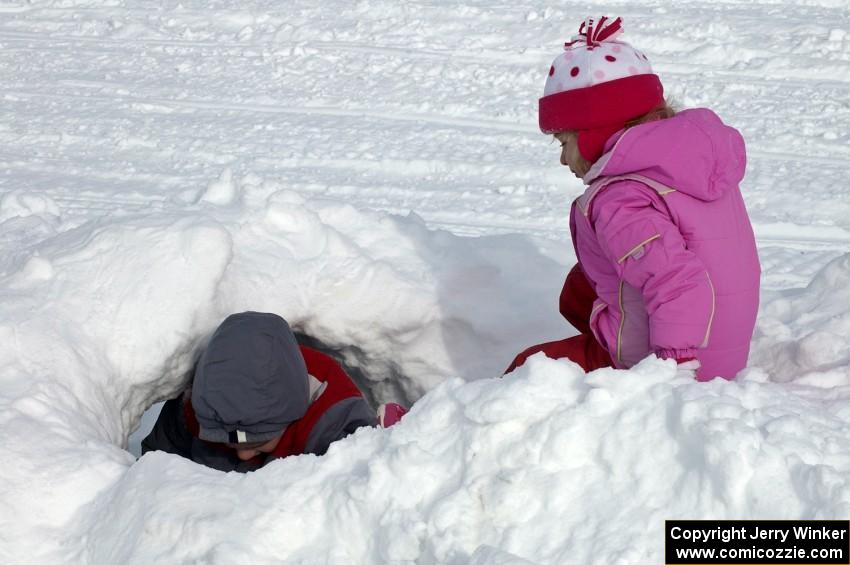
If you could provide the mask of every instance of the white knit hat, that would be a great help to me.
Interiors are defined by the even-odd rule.
[[[582,23],[578,34],[564,45],[565,52],[554,59],[544,89],[544,96],[564,91],[588,87],[601,83],[636,75],[653,74],[651,66],[645,54],[626,43],[616,39],[623,33],[621,17],[611,22],[604,16],[596,24],[593,18],[588,18]]]
[[[610,20],[603,16],[597,23],[590,17],[581,24],[578,35],[564,45],[565,52],[556,57],[551,65],[539,106],[540,129],[545,133],[556,133],[562,131],[577,131],[579,135],[579,150],[585,158],[592,162],[598,158],[608,137],[625,126],[626,122],[663,105],[663,88],[659,79],[653,72],[647,57],[629,44],[616,39],[622,32],[621,19]]]

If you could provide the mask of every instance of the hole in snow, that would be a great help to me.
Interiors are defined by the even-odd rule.
[[[391,400],[410,407],[415,399],[409,397],[399,384],[404,377],[397,368],[392,368],[388,378],[377,381],[368,377],[369,369],[369,358],[364,350],[355,346],[332,347],[317,338],[298,331],[294,331],[298,343],[322,352],[334,358],[355,382],[369,404],[374,408],[384,402]],[[165,400],[159,400],[145,410],[135,431],[130,434],[127,443],[127,450],[137,458],[141,456],[141,442],[149,434],[156,422]],[[200,347],[192,358],[198,359],[203,350]],[[180,381],[188,380],[181,376]]]

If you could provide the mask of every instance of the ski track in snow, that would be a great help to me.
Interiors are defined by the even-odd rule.
[[[18,222],[0,232],[7,301],[55,275],[50,246],[68,245],[73,253],[58,258],[96,282],[109,270],[76,258],[92,245],[124,259],[111,240],[143,246],[145,233],[156,234],[188,256],[201,249],[207,269],[230,261],[264,281],[284,274],[288,262],[245,234],[253,230],[284,247],[293,241],[349,261],[349,247],[376,248],[364,233],[373,221],[378,238],[402,235],[429,245],[409,249],[426,267],[389,253],[387,271],[353,261],[368,280],[398,281],[386,273],[395,269],[424,285],[490,279],[502,240],[519,256],[527,243],[551,262],[498,282],[493,297],[512,296],[499,285],[527,285],[541,305],[507,304],[543,312],[556,295],[560,281],[530,280],[567,268],[573,259],[567,223],[570,201],[581,193],[583,185],[557,164],[558,148],[537,130],[537,103],[550,62],[584,15],[621,15],[628,40],[645,51],[678,107],[708,106],[745,135],[749,161],[742,189],[756,230],[763,270],[765,320],[754,341],[754,362],[787,367],[773,378],[792,381],[796,370],[824,369],[812,382],[841,382],[846,312],[830,318],[813,288],[839,288],[850,243],[850,9],[846,0],[580,3],[508,2],[295,2],[41,0],[0,4],[0,221]],[[397,509],[389,538],[344,554],[322,553],[325,560],[367,556],[394,561],[520,563],[519,559],[479,540],[523,554],[523,538],[546,537],[511,524],[510,515],[535,516],[501,501],[475,536],[466,530],[432,543],[404,529],[407,508]],[[433,326],[454,337],[476,332],[492,353],[512,346],[486,331],[491,312],[478,302],[433,305],[425,298],[408,317],[385,319],[398,324],[390,336],[353,331],[354,337],[385,337],[404,357],[410,382],[376,385],[376,395],[418,397],[448,374],[466,343],[435,355],[427,333],[421,351],[405,336],[414,320],[445,312]],[[126,453],[115,450],[95,474],[105,484],[127,484],[105,501],[86,478],[47,486],[48,497],[71,487],[111,518],[90,524],[96,539],[115,539],[133,532],[132,493],[152,482],[156,464],[193,487],[193,469],[146,457],[147,468],[123,475]],[[81,432],[119,445],[151,395],[170,393],[169,383],[145,381],[143,366],[109,351],[83,350],[66,355],[47,358],[130,374],[135,380],[121,414],[105,413],[121,425],[95,424]],[[174,559],[232,562],[257,556],[244,544],[192,553],[204,540],[178,554],[147,554],[132,543],[84,550],[62,537],[35,552],[49,561],[70,543],[72,560]],[[596,542],[576,523],[569,545],[590,561],[595,542],[614,548],[598,562],[640,563],[658,556],[634,531]],[[339,339],[320,316],[310,319],[311,296],[327,298],[319,269],[298,274],[308,291],[296,297],[263,297],[270,308],[287,305],[306,327]],[[807,500],[829,517],[847,511],[847,488],[824,495],[821,486],[839,484],[825,464],[793,484],[812,489],[798,506],[808,512]],[[684,440],[703,431],[722,455],[724,442],[694,423],[688,402],[713,388],[670,388],[663,377],[657,387],[681,415]],[[686,485],[708,479],[734,510],[741,483],[698,474],[679,477],[700,512],[720,516],[729,509]],[[499,498],[502,482],[521,481],[523,472],[508,472],[493,486],[460,472],[456,480],[481,498],[457,502],[462,517]],[[627,417],[660,426],[651,413],[629,408],[613,387],[578,407],[596,417],[613,405]],[[416,462],[402,432],[384,441],[365,434],[355,441],[392,462]],[[189,314],[194,289],[177,285],[182,294],[159,305],[174,310],[173,319],[199,333],[213,322]],[[220,281],[198,281],[197,296],[236,295],[236,305],[255,292],[220,273]],[[723,468],[734,477],[767,461],[768,472],[782,475],[780,457],[754,451]],[[48,533],[76,510],[68,498],[57,508],[39,505],[10,535],[44,515]],[[460,426],[494,417],[491,405],[477,399],[449,413]],[[165,336],[180,346],[174,351],[154,340],[150,347],[175,355],[165,363],[175,371],[187,363],[192,339]],[[215,221],[206,216],[181,235],[172,227],[209,204],[225,210]],[[329,507],[365,519],[363,529],[388,527],[381,515],[362,515],[345,500]],[[758,414],[756,425],[796,437],[795,423]],[[537,332],[521,318],[511,330],[533,341],[557,323],[548,319]],[[395,371],[390,351],[366,351],[379,365],[384,377]],[[755,385],[768,379],[756,369],[745,378],[746,398],[763,398]],[[68,383],[69,393],[95,394],[97,380]],[[348,442],[321,472],[345,468]],[[27,319],[8,334],[23,343],[32,338]],[[284,266],[253,272],[251,259],[283,261]],[[286,462],[275,468],[307,476],[312,467]],[[450,512],[435,502],[434,523],[451,523]],[[228,258],[229,240],[248,242],[248,250]],[[343,325],[360,319],[345,311],[327,319]],[[129,274],[143,271],[143,257],[126,259]],[[97,287],[93,296],[123,299],[118,290]],[[176,536],[173,530],[146,532],[151,542]],[[454,383],[437,396],[470,396]],[[488,426],[469,433],[488,448]],[[820,454],[801,452],[806,461],[830,460],[825,447]],[[73,346],[76,328],[52,336]],[[424,415],[409,428],[434,433]],[[563,550],[541,544],[539,553],[553,559]],[[128,335],[118,334],[114,351],[130,348]],[[441,232],[426,232],[422,225],[463,237],[448,243]],[[465,379],[503,361],[468,368]],[[246,202],[243,215],[226,211],[234,201]],[[303,227],[305,236],[291,235],[287,222]],[[20,413],[41,414],[35,399]],[[121,218],[137,218],[139,227],[121,227]],[[319,559],[302,547],[295,560]],[[181,275],[191,280],[193,263],[188,258]],[[287,204],[309,208],[303,215],[285,210]],[[370,211],[411,218],[399,223]],[[794,410],[806,408],[796,397],[786,400]],[[245,494],[231,482],[226,496]],[[134,277],[116,279],[141,290]],[[88,311],[74,303],[64,315]],[[17,494],[0,509],[23,503]],[[449,265],[435,276],[445,251]],[[418,296],[413,283],[399,294]],[[156,323],[140,310],[141,325]],[[660,468],[679,464],[673,454]],[[350,362],[365,352],[346,351]],[[356,216],[343,203],[367,212]],[[341,221],[339,234],[326,226]],[[771,510],[763,497],[755,507]]]

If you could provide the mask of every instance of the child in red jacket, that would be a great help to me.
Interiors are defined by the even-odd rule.
[[[196,367],[192,386],[179,396],[166,402],[152,431],[142,442],[142,453],[157,450],[173,453],[218,470],[244,472],[254,470],[276,458],[305,453],[324,454],[331,443],[348,435],[360,427],[381,425],[386,428],[400,419],[405,410],[396,404],[383,405],[376,416],[355,384],[336,361],[319,351],[298,344],[285,319],[270,313],[245,312],[229,316],[216,330]]]

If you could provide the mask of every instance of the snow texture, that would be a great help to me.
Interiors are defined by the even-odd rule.
[[[661,562],[664,518],[847,518],[850,513],[850,101],[850,9],[844,0],[683,2],[640,0],[617,6],[629,40],[649,57],[679,107],[708,105],[744,133],[751,158],[742,188],[755,225],[764,272],[762,305],[749,366],[735,382],[696,383],[671,362],[649,358],[630,371],[601,370],[585,376],[574,364],[535,357],[508,378],[499,378],[516,351],[573,332],[557,315],[557,293],[573,258],[565,216],[582,185],[557,163],[557,149],[536,129],[536,106],[551,61],[583,17],[613,10],[607,3],[349,2],[41,0],[0,4],[0,100],[0,368],[0,563],[566,563],[635,564]],[[276,312],[338,354],[355,371],[370,400],[414,405],[402,422],[389,430],[362,429],[324,455],[286,458],[248,475],[220,473],[168,454],[131,455],[155,414],[144,410],[181,389],[205,340],[226,314],[247,309]]]

